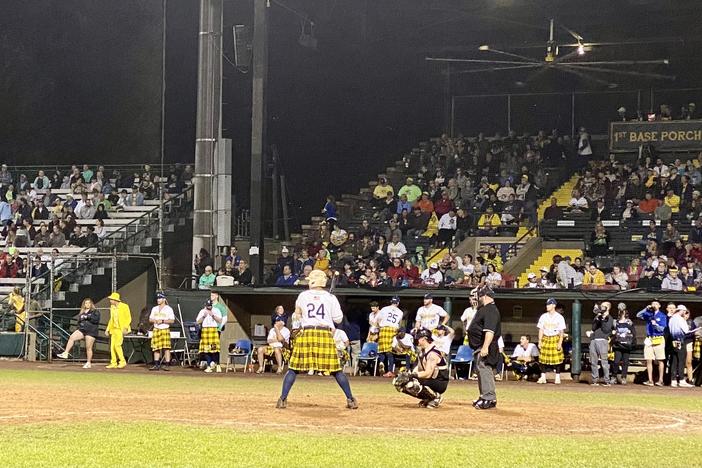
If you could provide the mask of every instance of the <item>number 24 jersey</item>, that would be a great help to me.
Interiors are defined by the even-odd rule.
[[[312,327],[317,326],[333,328],[343,320],[343,314],[339,302],[335,296],[324,290],[308,290],[299,294],[296,303],[296,310],[300,310],[301,314],[301,327]]]

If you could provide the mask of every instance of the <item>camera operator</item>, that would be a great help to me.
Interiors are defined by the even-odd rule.
[[[613,327],[613,319],[610,313],[611,307],[611,303],[607,302],[602,302],[599,306],[596,304],[593,309],[595,316],[592,325],[592,330],[585,333],[590,339],[589,353],[592,373],[592,386],[598,386],[599,366],[601,364],[603,372],[603,386],[610,386],[610,380],[608,354],[608,350],[609,344],[608,340],[612,333]]]

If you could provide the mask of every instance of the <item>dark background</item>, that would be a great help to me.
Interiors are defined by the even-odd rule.
[[[700,86],[701,7],[698,1],[637,0],[581,2],[507,0],[443,1],[417,0],[286,0],[286,9],[272,1],[270,12],[269,142],[277,145],[289,183],[290,200],[298,223],[319,210],[326,193],[353,192],[422,139],[439,134],[445,127],[446,66],[425,62],[425,55],[484,58],[476,49],[483,42],[507,47],[545,42],[550,16],[585,36],[587,41],[611,41],[673,37],[679,40],[663,44],[614,47],[592,51],[592,59],[602,60],[671,58],[670,67],[644,67],[637,70],[678,75],[673,83],[616,77],[621,95],[579,98],[578,108],[593,108],[583,121],[615,111],[627,90]],[[157,162],[160,157],[161,65],[163,1],[159,0],[4,0],[0,22],[0,159],[11,164],[43,164]],[[197,75],[198,2],[194,0],[167,0],[165,161],[193,162]],[[234,141],[234,191],[241,206],[246,206],[248,197],[250,118],[250,74],[242,74],[224,60],[223,133]],[[449,92],[454,95],[517,92],[607,90],[601,85],[551,71],[529,81],[525,71],[478,74],[452,74]],[[501,103],[487,99],[462,101],[457,110],[458,131],[466,132],[503,127]],[[517,100],[519,130],[536,131],[540,125],[567,126],[560,99]],[[251,2],[225,0],[224,53],[233,59],[231,27],[235,24],[251,24]],[[299,46],[300,18],[288,8],[305,13],[315,22],[314,33],[320,43],[316,51]],[[676,108],[700,93],[672,92],[659,94]],[[541,59],[543,49],[520,50],[523,54]],[[571,43],[562,29],[556,38]]]

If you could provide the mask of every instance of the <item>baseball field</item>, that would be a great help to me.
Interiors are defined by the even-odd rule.
[[[275,410],[281,379],[273,375],[207,374],[190,370],[151,373],[136,365],[122,371],[84,370],[73,364],[29,364],[0,361],[0,451],[4,467],[120,466],[127,467],[478,467],[497,466],[522,467],[637,467],[658,465],[672,467],[702,466],[702,389],[648,388],[634,385],[605,388],[567,382],[560,386],[515,382],[498,382],[498,409],[478,412],[469,403],[477,394],[476,382],[452,381],[441,408],[434,410],[418,408],[414,399],[396,392],[387,378],[353,378],[351,383],[361,408],[347,411],[343,395],[331,377],[301,376],[289,397],[288,409]]]

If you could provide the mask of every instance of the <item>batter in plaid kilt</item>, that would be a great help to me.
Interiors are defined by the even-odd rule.
[[[221,372],[221,368],[219,364],[220,342],[218,327],[222,320],[222,316],[220,311],[213,307],[213,301],[208,299],[203,309],[198,314],[196,319],[197,323],[201,325],[201,332],[199,346],[199,352],[201,356],[201,360],[205,365],[205,372],[211,373],[216,368],[216,372]]]
[[[397,333],[403,316],[402,310],[398,308],[400,301],[399,297],[396,296],[391,299],[391,305],[382,308],[379,313],[378,323],[379,325],[378,352],[380,360],[381,374],[384,369],[388,371],[382,376],[391,378],[395,376],[394,371],[394,357],[392,347],[393,339]]]
[[[323,289],[326,285],[327,277],[322,270],[313,270],[308,277],[308,284],[309,290],[300,293],[296,301],[295,316],[299,318],[302,329],[300,335],[296,338],[290,361],[288,370],[284,377],[281,395],[275,408],[284,409],[287,405],[287,398],[299,372],[315,372],[330,373],[334,377],[346,396],[348,409],[357,409],[358,405],[356,400],[353,396],[347,376],[342,371],[333,336],[335,325],[342,322],[343,316],[340,305],[336,297]]]
[[[540,352],[540,363],[542,367],[542,373],[537,383],[542,384],[547,384],[546,373],[548,370],[552,370],[555,374],[554,384],[560,384],[560,372],[561,366],[564,360],[564,354],[562,345],[566,326],[565,321],[562,315],[556,311],[557,301],[553,298],[549,298],[546,302],[546,312],[542,314],[538,322],[537,326],[539,330],[539,340],[538,345]]]
[[[160,369],[167,370],[171,360],[170,351],[171,347],[170,324],[175,323],[175,317],[173,309],[167,303],[166,296],[160,292],[156,295],[157,305],[152,308],[149,318],[149,322],[153,324],[153,328],[151,342],[151,348],[153,352],[153,366],[148,370],[155,371]],[[164,354],[164,366],[162,366],[160,358],[162,349]]]

